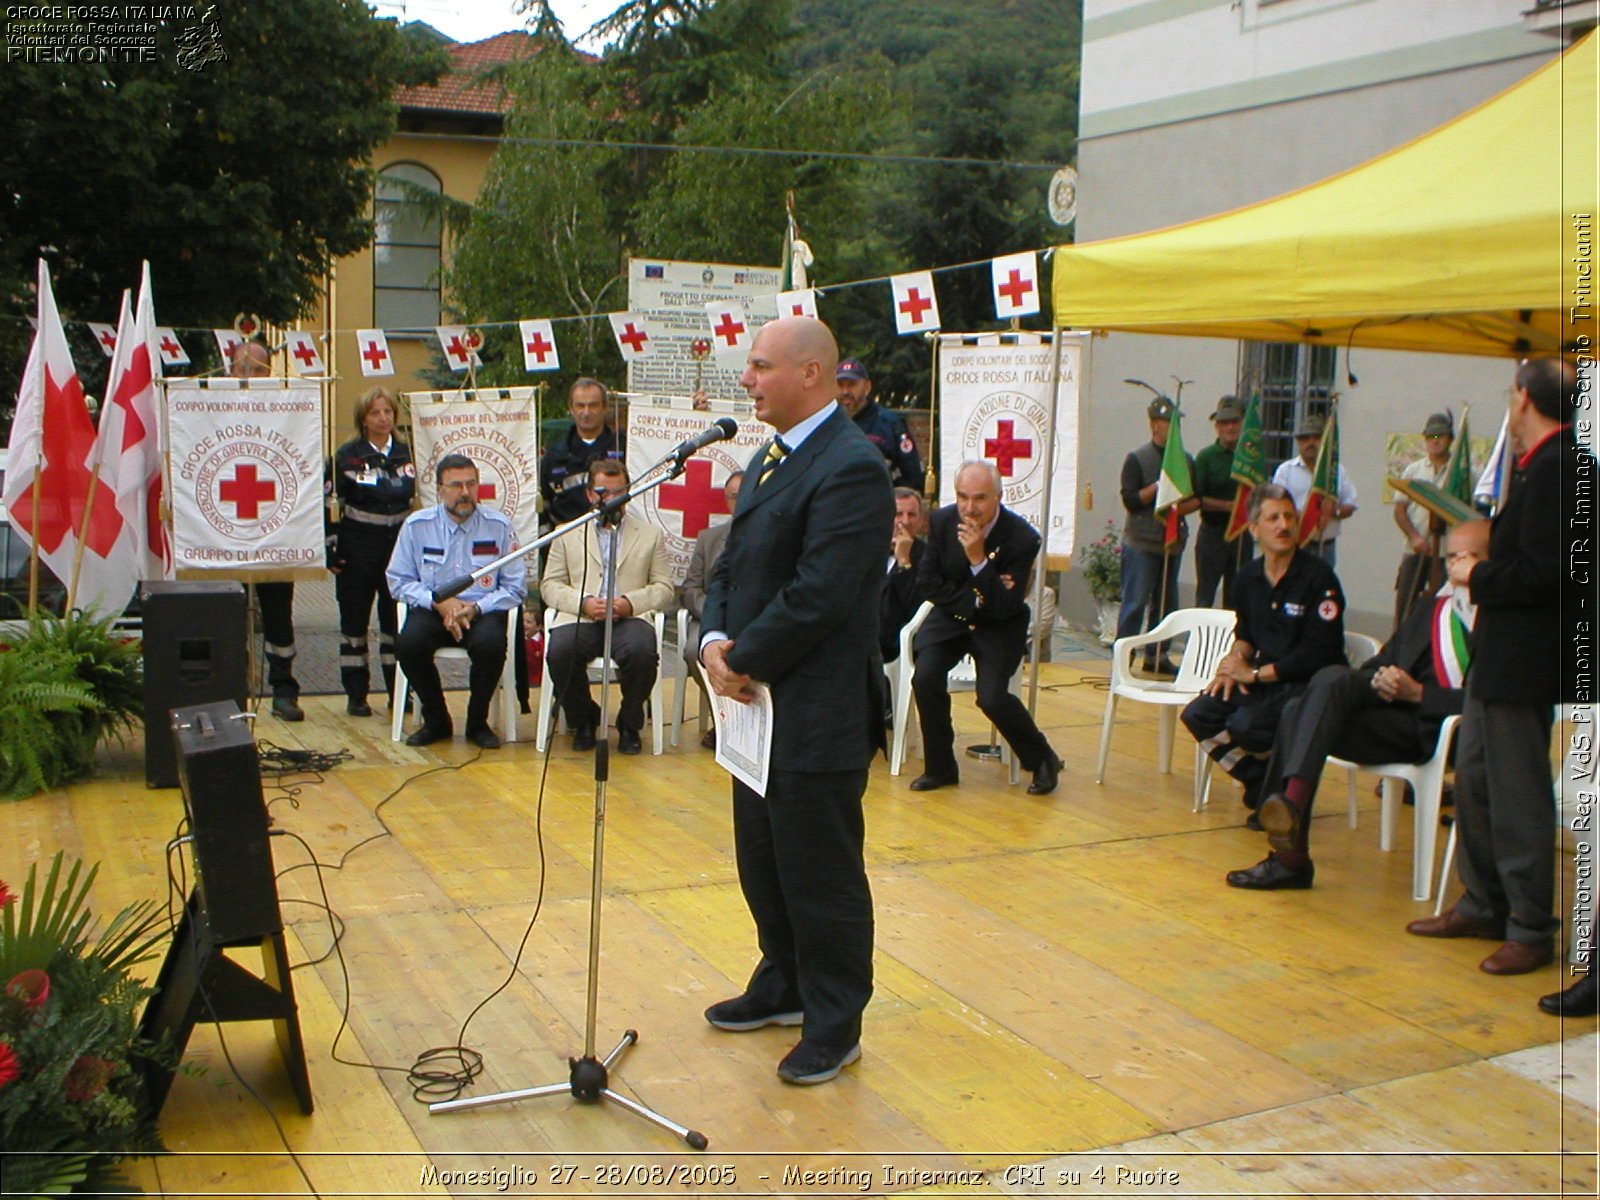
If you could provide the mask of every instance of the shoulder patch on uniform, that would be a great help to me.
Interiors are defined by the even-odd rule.
[[[1330,596],[1323,599],[1317,607],[1317,615],[1324,621],[1332,621],[1340,615],[1340,607],[1336,599]]]
[[[399,468],[401,474],[407,477],[415,477],[416,472],[414,464],[407,463]]]
[[[915,448],[913,440],[908,432],[902,432],[900,440],[900,449],[902,453],[909,454],[913,452]]]

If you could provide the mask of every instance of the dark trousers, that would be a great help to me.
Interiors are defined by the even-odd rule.
[[[1304,689],[1304,684],[1254,684],[1247,693],[1236,686],[1228,699],[1202,694],[1189,703],[1180,714],[1182,722],[1213,761],[1245,786],[1245,803],[1253,808],[1258,804],[1267,769],[1266,754],[1270,752],[1285,706]]]
[[[393,695],[397,622],[395,606],[384,574],[398,534],[398,527],[380,527],[345,520],[340,526],[339,545],[342,566],[335,578],[335,592],[339,609],[341,641],[339,655],[341,684],[350,700],[365,700],[370,689],[368,654],[368,632],[374,600],[378,605],[379,661],[387,693]]]
[[[450,718],[434,656],[439,649],[459,646],[467,651],[470,660],[467,729],[472,730],[487,725],[488,709],[505,661],[507,612],[482,613],[473,623],[458,644],[435,610],[410,607],[396,643],[396,658],[419,702],[425,725],[448,725]]]
[[[1507,939],[1537,943],[1552,938],[1561,924],[1554,916],[1555,814],[1549,754],[1552,706],[1483,701],[1474,698],[1469,677],[1463,720],[1459,728],[1456,767],[1457,864],[1464,892],[1455,909],[1474,919],[1505,921]]]
[[[1196,574],[1195,607],[1213,607],[1220,583],[1222,608],[1232,608],[1232,583],[1239,565],[1250,561],[1253,556],[1253,542],[1248,534],[1242,534],[1233,542],[1226,541],[1226,525],[1213,526],[1202,523],[1197,534],[1194,553]]]
[[[294,582],[262,582],[254,585],[261,616],[261,629],[263,640],[263,655],[266,663],[268,684],[275,698],[297,699],[300,689],[293,673],[293,660],[296,654],[293,614]]]
[[[979,629],[962,636],[915,649],[913,688],[919,711],[927,771],[932,774],[952,774],[957,772],[948,673],[964,655],[973,654],[976,666],[977,706],[995,725],[1026,770],[1033,771],[1053,752],[1021,699],[1009,690],[1010,680],[1023,658],[1023,645],[990,629]]]
[[[1181,559],[1179,553],[1167,554],[1144,551],[1124,543],[1122,547],[1120,576],[1122,593],[1117,628],[1117,637],[1133,636],[1153,628],[1167,615],[1177,608],[1178,581]]]
[[[1418,720],[1416,705],[1384,702],[1371,687],[1375,671],[1334,665],[1320,669],[1304,692],[1288,701],[1283,708],[1260,795],[1282,791],[1286,779],[1297,776],[1307,781],[1314,796],[1329,754],[1357,763],[1420,762],[1430,757],[1436,743],[1437,723]],[[1307,849],[1310,805],[1301,826],[1301,852]]]
[[[599,708],[592,698],[585,664],[603,653],[604,625],[600,621],[582,620],[546,630],[546,669],[570,729],[599,724]],[[658,654],[653,623],[637,616],[613,622],[612,659],[616,665],[621,697],[616,723],[618,728],[638,732],[644,728],[647,701],[658,672]]]
[[[733,812],[736,858],[741,888],[753,918],[762,957],[745,990],[761,1009],[804,1010],[803,1036],[835,1050],[849,1049],[860,1040],[861,1015],[872,993],[873,908],[864,862],[864,820],[862,806],[867,770],[802,774],[772,769],[765,798],[738,782],[733,783]]]

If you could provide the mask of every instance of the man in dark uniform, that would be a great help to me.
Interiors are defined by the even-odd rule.
[[[602,457],[623,458],[623,438],[608,423],[609,394],[605,386],[593,378],[583,377],[573,383],[569,392],[569,410],[573,424],[565,435],[546,451],[539,464],[539,479],[547,523],[559,525],[583,515],[589,508],[586,493],[589,462]]]
[[[1297,548],[1298,518],[1293,501],[1283,486],[1266,484],[1256,488],[1251,497],[1252,534],[1262,554],[1237,572],[1234,586],[1235,642],[1205,692],[1184,708],[1180,718],[1210,758],[1245,786],[1244,802],[1252,811],[1249,825],[1257,827],[1255,815],[1267,769],[1264,755],[1270,750],[1285,705],[1302,692],[1319,669],[1344,662],[1343,631],[1344,595],[1334,571],[1320,558]]]
[[[1479,965],[1494,975],[1526,974],[1552,961],[1559,922],[1554,913],[1556,822],[1549,748],[1554,705],[1580,700],[1583,676],[1595,663],[1591,568],[1568,560],[1567,554],[1591,553],[1596,462],[1577,442],[1572,426],[1579,394],[1577,373],[1569,362],[1547,357],[1520,365],[1508,406],[1507,433],[1520,457],[1504,503],[1493,519],[1489,558],[1484,562],[1448,561],[1449,581],[1468,588],[1478,612],[1477,640],[1457,750],[1457,822],[1462,896],[1439,916],[1410,922],[1407,932],[1425,937],[1474,937],[1505,941]]]
[[[839,363],[837,370],[837,400],[883,455],[889,466],[892,482],[896,485],[910,488],[920,493],[924,486],[924,469],[914,441],[903,418],[898,414],[883,408],[871,399],[872,384],[866,368],[859,359],[845,359]]]
[[[956,503],[939,509],[930,520],[930,538],[918,574],[919,592],[936,605],[915,637],[913,689],[918,704],[926,761],[925,772],[910,784],[913,791],[927,791],[959,782],[947,674],[963,656],[971,654],[976,665],[977,706],[996,726],[1024,767],[1034,775],[1027,792],[1039,796],[1054,791],[1063,765],[1020,698],[1010,691],[1010,681],[1027,651],[1030,581],[1042,539],[1026,520],[1001,506],[1002,479],[992,463],[980,460],[963,463],[955,475]]]
[[[1325,762],[1330,754],[1356,763],[1421,762],[1433,756],[1443,719],[1463,710],[1465,673],[1470,662],[1475,612],[1465,589],[1457,589],[1416,605],[1399,631],[1372,658],[1358,668],[1341,665],[1324,667],[1313,677],[1307,690],[1284,706],[1262,790],[1259,820],[1269,837],[1271,854],[1251,868],[1228,872],[1228,885],[1253,891],[1310,888],[1315,875],[1308,840],[1312,806]],[[1487,555],[1489,524],[1480,520],[1457,525],[1447,537],[1447,552],[1476,561]]]
[[[892,662],[899,657],[900,631],[913,617],[923,601],[918,589],[917,576],[926,548],[925,538],[928,527],[927,505],[919,491],[898,486],[895,490],[896,509],[894,529],[879,605],[879,632],[880,648],[885,662]]]
[[[1231,477],[1234,454],[1240,435],[1245,405],[1234,395],[1223,395],[1211,417],[1217,440],[1200,450],[1194,457],[1193,485],[1200,502],[1200,515],[1194,555],[1196,574],[1195,607],[1211,607],[1221,584],[1221,608],[1232,608],[1232,586],[1237,567],[1253,558],[1253,547],[1247,534],[1242,534],[1232,544],[1225,537],[1239,483]]]

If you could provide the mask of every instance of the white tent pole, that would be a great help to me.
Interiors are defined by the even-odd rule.
[[[1041,500],[1041,560],[1035,573],[1033,618],[1037,621],[1042,618],[1044,589],[1049,559],[1049,544],[1059,383],[1061,375],[1062,344],[1062,328],[1053,324],[1051,337],[1053,347],[1051,381],[1048,393],[1044,469],[1044,485]],[[1036,712],[1040,665],[1037,651],[1038,639],[1030,637],[1027,651],[1032,663],[1028,702],[1030,716]],[[1041,631],[1048,637],[1050,631]]]

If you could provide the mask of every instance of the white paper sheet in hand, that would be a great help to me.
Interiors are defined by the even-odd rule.
[[[743,703],[713,693],[712,706],[716,736],[716,762],[736,778],[764,797],[769,775],[773,710],[770,688],[761,683],[752,683],[753,700]]]

